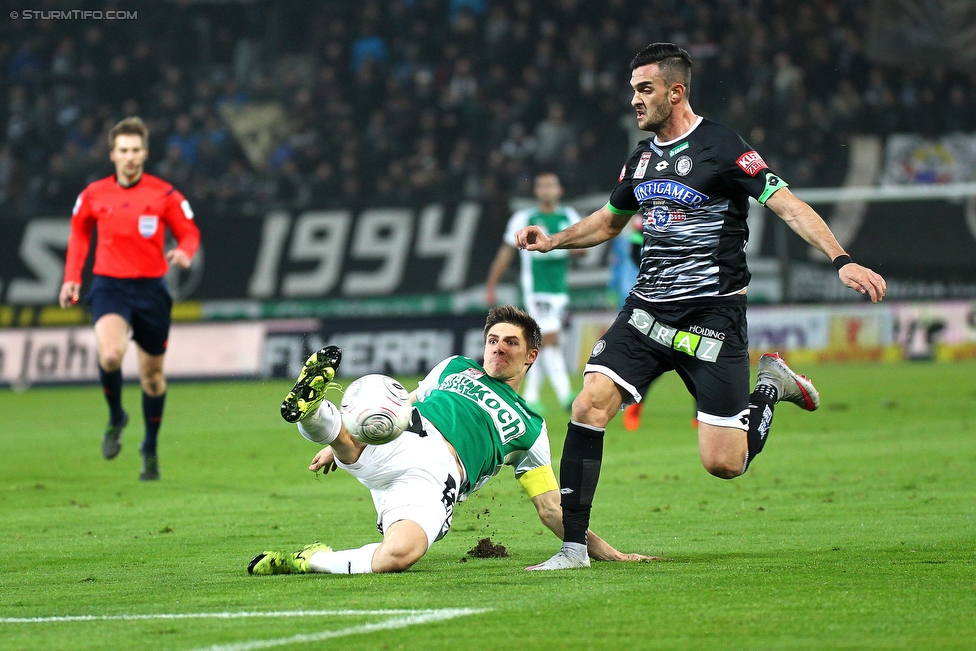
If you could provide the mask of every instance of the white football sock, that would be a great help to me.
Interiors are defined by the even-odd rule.
[[[342,421],[338,408],[330,402],[324,400],[316,411],[297,423],[298,428],[303,437],[310,441],[323,445],[327,445],[336,440],[340,432]]]
[[[562,351],[559,346],[547,346],[540,350],[540,359],[555,393],[559,401],[560,405],[565,405],[570,396],[571,390],[571,385]]]
[[[357,549],[333,551],[320,551],[313,554],[309,559],[309,568],[312,572],[336,574],[361,574],[372,573],[371,563],[374,553],[381,543],[371,543]]]

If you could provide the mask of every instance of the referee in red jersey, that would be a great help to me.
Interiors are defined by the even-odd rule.
[[[121,436],[129,418],[121,403],[122,382],[121,365],[130,335],[137,345],[145,431],[145,437],[140,449],[143,459],[141,481],[159,480],[157,440],[164,408],[166,388],[163,366],[171,319],[172,299],[163,280],[171,263],[187,270],[201,240],[188,201],[172,185],[143,171],[148,152],[148,129],[139,117],[129,117],[116,124],[109,133],[110,159],[115,164],[115,174],[92,183],[81,192],[73,209],[64,280],[58,300],[63,308],[78,303],[83,269],[90,247],[93,227],[98,229],[92,284],[84,298],[91,311],[98,348],[99,375],[110,414],[102,445],[103,457],[113,460],[121,450]],[[177,247],[164,254],[165,227],[177,238]]]

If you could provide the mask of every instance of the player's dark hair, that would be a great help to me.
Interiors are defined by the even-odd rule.
[[[110,130],[108,136],[108,143],[110,149],[114,148],[115,140],[119,135],[133,135],[140,136],[143,142],[143,146],[148,149],[149,133],[149,129],[139,116],[134,116],[123,119]]]
[[[521,328],[529,349],[540,349],[542,337],[540,328],[534,318],[519,308],[509,305],[493,306],[489,311],[484,330],[484,336],[486,341],[490,328],[499,323],[508,323]]]
[[[652,64],[658,64],[659,68],[666,83],[670,85],[676,82],[682,83],[686,89],[690,88],[691,80],[692,59],[689,53],[682,48],[672,43],[661,42],[651,44],[642,49],[632,60],[630,64],[631,71],[639,67]]]

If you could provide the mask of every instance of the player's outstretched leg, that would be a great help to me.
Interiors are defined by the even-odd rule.
[[[290,423],[295,423],[313,413],[322,402],[327,390],[339,386],[332,382],[341,361],[341,349],[336,346],[326,346],[309,356],[305,363],[297,380],[292,390],[285,398],[280,409],[282,417]]]
[[[113,425],[111,420],[106,427],[102,443],[102,453],[105,459],[114,459],[119,453],[121,449],[121,437],[124,429],[128,422],[128,413],[123,411],[121,420],[118,425]]]
[[[757,386],[764,384],[772,385],[777,391],[777,401],[786,401],[795,404],[808,411],[814,411],[820,407],[819,393],[811,381],[804,376],[796,373],[789,368],[784,360],[777,352],[762,355],[758,363],[758,369]]]
[[[332,548],[325,544],[316,542],[305,546],[299,551],[294,553],[274,551],[267,551],[254,557],[249,564],[247,568],[248,573],[252,575],[297,574],[310,572],[309,565],[309,560],[313,554],[320,551],[331,552]]]

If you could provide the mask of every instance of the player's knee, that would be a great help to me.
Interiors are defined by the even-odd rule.
[[[100,348],[98,352],[99,359],[99,363],[102,369],[108,372],[113,372],[117,370],[121,367],[124,351],[122,348],[114,346],[104,346],[104,348]]]
[[[709,473],[719,478],[726,479],[732,479],[742,474],[744,460],[737,460],[729,458],[710,458],[708,459],[702,459],[703,466]]]
[[[166,392],[166,382],[162,371],[154,372],[146,374],[141,377],[141,386],[143,391],[150,396],[157,397]]]

